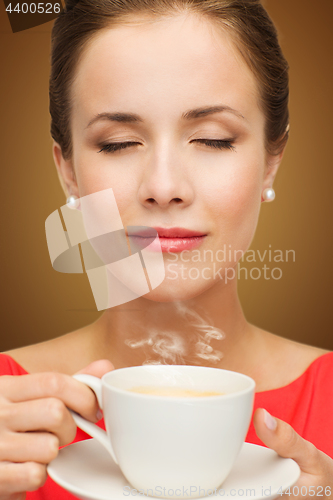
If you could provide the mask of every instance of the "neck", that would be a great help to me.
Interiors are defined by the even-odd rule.
[[[246,357],[253,342],[254,329],[245,319],[237,294],[237,280],[232,280],[227,284],[220,282],[199,296],[186,301],[168,302],[155,302],[141,297],[128,303],[106,310],[95,325],[94,333],[95,357],[110,359],[116,368],[154,363],[171,364],[186,364],[208,366],[230,369],[242,369],[242,362]]]

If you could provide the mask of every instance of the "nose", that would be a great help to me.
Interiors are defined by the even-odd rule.
[[[188,170],[175,153],[171,154],[172,147],[171,146],[159,151],[156,151],[144,168],[138,192],[139,202],[147,208],[158,207],[162,209],[166,209],[176,205],[182,208],[184,208],[194,202],[194,191],[192,181],[189,177]]]

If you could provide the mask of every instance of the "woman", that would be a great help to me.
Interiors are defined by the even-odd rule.
[[[87,437],[75,427],[67,406],[94,422],[102,418],[90,389],[70,377],[77,372],[101,375],[114,368],[151,363],[188,363],[238,371],[252,377],[256,383],[255,411],[246,441],[268,446],[283,456],[295,459],[303,471],[297,485],[309,487],[333,487],[333,439],[327,433],[333,410],[333,353],[287,340],[249,324],[244,317],[237,293],[237,261],[251,244],[262,202],[274,198],[272,187],[288,139],[288,67],[277,41],[275,29],[258,0],[139,1],[82,0],[68,4],[56,21],[53,30],[52,63],[50,98],[54,160],[66,193],[73,200],[112,188],[124,226],[147,226],[156,228],[160,238],[166,274],[162,284],[132,301],[108,309],[96,323],[48,342],[6,352],[1,357],[1,374],[27,376],[1,377],[1,431],[0,499],[28,498],[71,498],[46,476],[46,465],[58,454],[58,447]],[[220,256],[224,247],[231,251]]]

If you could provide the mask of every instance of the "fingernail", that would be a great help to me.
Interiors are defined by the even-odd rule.
[[[273,418],[268,411],[264,409],[264,421],[266,426],[269,430],[273,431],[275,430],[277,426],[277,422],[275,418]]]
[[[101,410],[99,408],[96,415],[96,416],[98,420],[101,420],[103,418],[103,414]]]

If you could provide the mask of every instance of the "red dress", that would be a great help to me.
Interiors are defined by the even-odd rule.
[[[329,352],[315,359],[302,375],[291,383],[278,389],[260,392],[255,394],[254,411],[258,408],[265,408],[274,416],[290,424],[302,437],[311,442],[320,450],[333,458],[333,434],[332,430],[333,416],[333,352]],[[43,487],[36,491],[27,493],[26,500],[72,500],[76,498],[55,483],[49,477]],[[8,355],[0,354],[0,375],[21,375],[28,373]],[[264,445],[256,435],[252,421],[245,442]],[[91,437],[78,428],[74,443]],[[104,429],[104,423],[102,419],[97,425]]]

